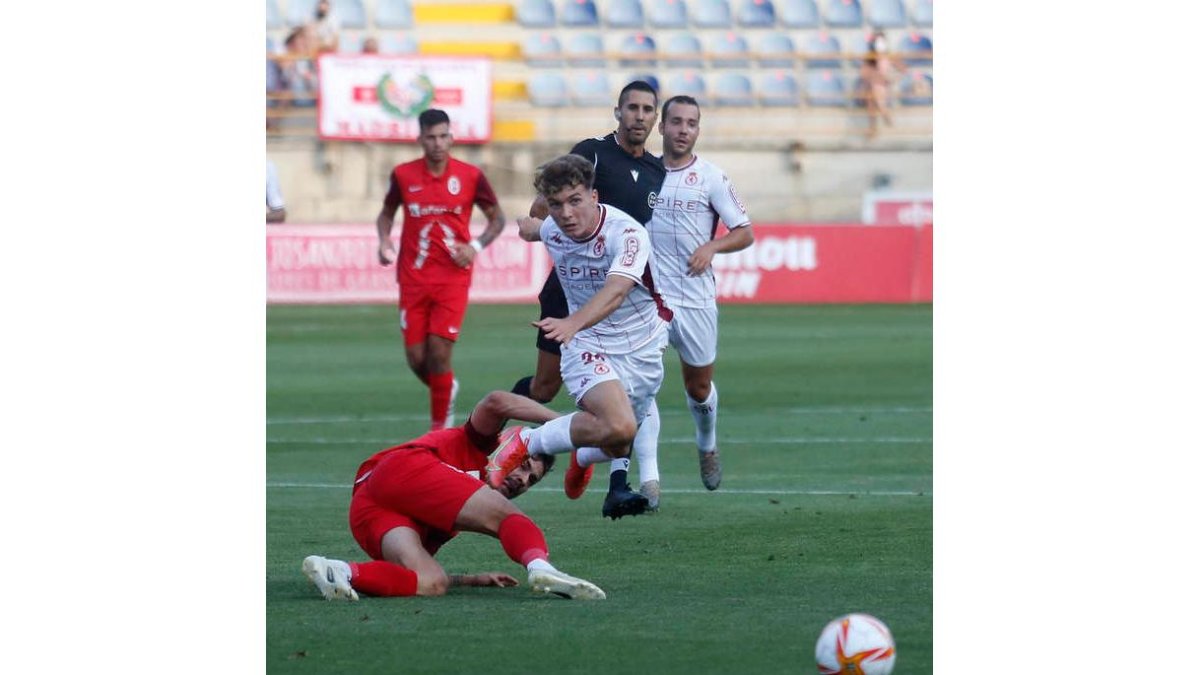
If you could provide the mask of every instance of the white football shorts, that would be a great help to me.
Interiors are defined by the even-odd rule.
[[[673,318],[669,323],[669,342],[678,352],[683,362],[694,367],[708,366],[714,363],[717,355],[718,325],[717,319],[718,311],[716,307],[704,308],[681,307],[677,308],[672,307]]]
[[[667,345],[667,331],[661,331],[639,350],[625,354],[613,354],[601,353],[589,347],[583,347],[576,339],[561,348],[560,371],[564,382],[577,405],[590,389],[599,383],[611,380],[620,380],[631,402],[636,419],[640,422],[648,411],[650,404],[660,389],[664,376],[662,358]]]

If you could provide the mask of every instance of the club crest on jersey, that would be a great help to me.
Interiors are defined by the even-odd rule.
[[[461,184],[457,176],[451,175],[448,180],[447,185],[448,192],[452,195],[458,195],[461,190]]]
[[[698,174],[693,171],[688,174],[685,179],[685,184],[689,186],[694,186],[698,181]]]
[[[593,251],[594,255],[598,256],[603,256],[605,248],[605,239],[603,234],[600,234],[593,246]]]

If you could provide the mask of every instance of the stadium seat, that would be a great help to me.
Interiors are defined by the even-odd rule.
[[[714,36],[710,40],[708,49],[713,67],[718,68],[750,68],[749,49],[748,44],[744,37],[732,31],[728,31]]]
[[[868,23],[877,28],[886,28],[907,27],[906,11],[902,0],[871,0],[867,16]]]
[[[752,106],[754,102],[753,90],[749,79],[746,75],[738,73],[721,73],[716,78],[714,86],[714,99],[716,104],[720,106]]]
[[[365,29],[367,24],[366,13],[363,4],[363,0],[331,0],[331,6],[333,14],[339,21],[341,28],[346,29]]]
[[[694,71],[689,71],[682,73],[677,73],[671,76],[667,84],[667,90],[663,92],[663,96],[690,95],[702,104],[707,102],[705,82],[699,73]]]
[[[592,70],[584,72],[575,72],[570,74],[570,81],[571,99],[574,104],[582,106],[593,106],[612,105],[616,98],[610,94],[607,77],[603,72]]]
[[[732,26],[732,13],[728,0],[689,0],[691,4],[689,12],[693,26],[700,28],[727,28]]]
[[[820,27],[820,16],[814,0],[778,0],[777,17],[781,26],[788,28],[810,29]]]
[[[737,12],[737,23],[741,26],[749,28],[762,28],[774,26],[776,18],[774,6],[770,0],[743,0]]]
[[[933,86],[932,77],[928,72],[910,71],[905,74],[900,83],[900,94],[899,99],[901,104],[907,106],[933,106]]]
[[[380,54],[389,55],[404,55],[415,54],[419,52],[419,45],[415,38],[408,34],[384,32],[379,37],[379,50]]]
[[[571,27],[593,27],[599,25],[598,11],[593,0],[564,0],[559,16],[560,25]]]
[[[910,66],[932,66],[932,41],[927,37],[914,32],[909,32],[899,42],[894,51],[902,55],[913,55],[904,57],[904,63]]]
[[[826,0],[824,16],[826,25],[830,27],[842,28],[859,27],[863,25],[863,16],[859,0]]]
[[[647,0],[646,11],[646,17],[651,27],[658,28],[686,28],[688,23],[688,11],[684,0]]]
[[[623,82],[622,87],[629,83],[639,80],[646,82],[648,84],[657,92],[661,91],[660,83],[657,77],[650,73],[631,73]]]
[[[793,107],[799,105],[800,101],[799,87],[793,75],[786,71],[775,71],[761,74],[759,78],[758,96],[762,105],[774,107]]]
[[[772,67],[789,68],[794,66],[796,48],[788,34],[781,32],[777,33],[770,33],[763,37],[757,50],[759,57],[759,64],[764,67]]]
[[[858,56],[850,57],[846,60],[851,66],[857,68],[861,66],[862,62],[862,55],[866,55],[870,50],[870,42],[873,35],[873,31],[869,29],[864,32],[856,33],[846,46],[847,52]]]
[[[268,30],[279,29],[283,27],[283,20],[277,5],[276,0],[266,0],[266,27]]]
[[[847,103],[846,91],[843,79],[838,72],[829,70],[809,71],[806,76],[806,98],[809,106],[826,107],[845,107]]]
[[[522,52],[527,64],[531,67],[563,67],[561,44],[556,36],[548,32],[532,33],[527,36],[522,46]]]
[[[805,46],[805,51],[810,57],[815,56],[825,58],[809,58],[806,63],[807,68],[811,69],[834,68],[840,68],[842,64],[841,57],[841,47],[839,38],[823,30],[810,36]]]
[[[644,26],[645,20],[641,0],[611,0],[608,4],[605,19],[606,26],[619,28],[640,28]]]
[[[412,9],[409,0],[377,0],[375,8],[375,27],[381,29],[406,29],[413,27]]]
[[[667,67],[685,67],[698,68],[703,67],[702,54],[703,50],[699,38],[689,32],[668,32],[661,54],[671,57],[664,60]]]
[[[569,102],[569,96],[567,84],[565,79],[559,72],[540,72],[532,75],[529,79],[527,85],[527,90],[530,101],[534,106],[545,107],[557,107],[566,106]]]
[[[556,14],[551,0],[521,0],[516,7],[516,16],[518,24],[527,28],[545,28],[554,27],[556,23]]]
[[[287,0],[286,20],[289,26],[300,26],[314,19],[317,2],[317,0]]]
[[[924,28],[931,28],[933,25],[933,13],[932,0],[915,0],[912,7],[911,15],[911,19],[914,25]]]
[[[626,36],[621,42],[617,52],[623,57],[619,64],[624,67],[652,67],[658,64],[655,58],[657,50],[656,44],[652,37],[643,32],[639,32]]]
[[[605,66],[605,58],[603,41],[597,33],[573,33],[569,38],[564,50],[567,57],[568,65],[579,67],[594,67],[601,68]]]

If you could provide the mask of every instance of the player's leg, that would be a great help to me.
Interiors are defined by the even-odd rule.
[[[559,367],[560,355],[560,343],[546,337],[545,332],[539,329],[537,334],[536,345],[538,352],[538,358],[534,375],[523,378],[516,383],[511,391],[543,403],[549,402],[556,396],[562,385],[562,379]],[[551,272],[539,294],[540,318],[565,318],[570,312],[560,283],[556,273]]]
[[[660,475],[658,465],[658,440],[661,424],[657,403],[655,399],[651,399],[633,442],[633,454],[637,462],[640,485],[639,492],[647,498],[649,511],[658,511],[661,496]]]
[[[382,555],[385,559],[366,562],[349,562],[312,556],[305,559],[303,568],[306,574],[328,600],[342,599],[358,600],[357,592],[380,597],[404,597],[418,595],[432,596],[443,595],[449,584],[447,575],[422,546],[419,534],[410,527],[394,527],[382,536],[381,543]]]
[[[664,374],[662,358],[667,346],[668,338],[665,331],[652,342],[636,352],[612,357],[613,367],[619,372],[639,427],[633,442],[633,456],[637,459],[639,476],[641,483],[640,492],[647,499],[649,510],[658,510],[660,495],[660,478],[658,468],[658,438],[660,427],[656,398],[662,383]]]
[[[713,378],[717,349],[717,308],[695,309],[690,308],[676,315],[681,320],[678,326],[678,339],[673,339],[672,343],[679,352],[687,404],[695,425],[695,435],[702,480],[708,490],[718,489],[722,476],[722,472],[716,438],[716,430],[718,410],[718,393]]]
[[[555,398],[563,383],[560,370],[560,353],[547,351],[539,348],[536,368],[530,384],[530,398],[546,404]]]
[[[443,286],[438,288],[432,301],[429,322],[429,335],[427,339],[426,365],[429,377],[431,412],[431,429],[437,430],[454,424],[453,407],[458,388],[452,365],[452,354],[454,345],[460,333],[467,306],[469,288],[465,286]]]
[[[429,314],[430,310],[427,289],[421,286],[407,285],[401,289],[400,306],[400,323],[405,345],[406,359],[409,367],[422,383],[428,386],[429,382],[426,361],[426,338],[428,334]]]

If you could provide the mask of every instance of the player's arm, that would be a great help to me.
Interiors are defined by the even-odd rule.
[[[530,205],[528,217],[543,220],[548,217],[550,212],[548,204],[545,198],[539,194]]]
[[[518,234],[521,239],[530,242],[535,242],[542,241],[541,234],[541,230],[545,220],[532,217],[522,217],[517,219],[518,229]]]
[[[383,205],[376,221],[377,232],[379,240],[378,247],[378,253],[380,264],[386,266],[395,261],[395,250],[390,238],[390,234],[394,224],[394,219],[396,212],[403,200],[402,193],[394,172],[390,176],[389,189],[384,199]]]
[[[513,577],[507,574],[496,572],[489,572],[480,574],[466,575],[449,575],[449,586],[484,587],[494,586],[503,587],[508,587],[517,586],[519,582]]]
[[[499,236],[505,224],[505,216],[499,204],[496,196],[485,175],[481,173],[478,180],[474,202],[481,210],[487,219],[487,224],[484,231],[479,236],[464,244],[456,244],[451,252],[451,257],[456,264],[464,268],[470,265],[478,253],[487,246]]]
[[[725,235],[717,239],[709,241],[697,248],[688,261],[688,274],[693,277],[702,274],[711,266],[713,257],[717,254],[734,252],[743,250],[753,244],[754,240],[751,228],[748,224],[732,230]]]
[[[508,420],[513,420],[541,424],[559,417],[559,413],[526,397],[503,391],[493,391],[478,403],[470,415],[469,423],[476,431],[485,436],[492,436],[500,431]]]
[[[637,283],[633,278],[620,274],[609,273],[604,285],[587,303],[574,313],[563,319],[549,317],[532,323],[536,327],[541,328],[549,339],[556,340],[565,345],[579,332],[594,325],[612,313],[628,295]]]

